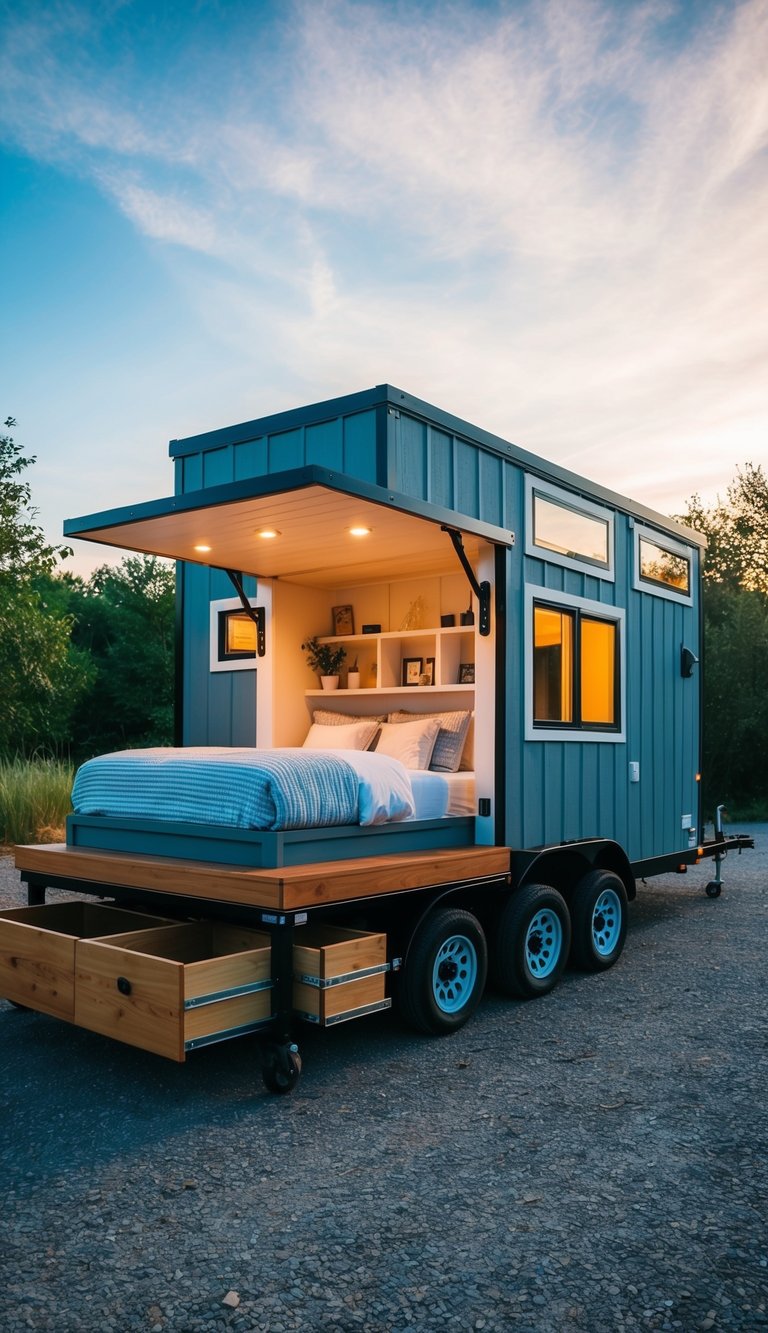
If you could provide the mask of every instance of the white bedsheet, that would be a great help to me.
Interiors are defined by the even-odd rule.
[[[408,819],[414,815],[415,805],[409,770],[397,759],[369,751],[347,750],[334,750],[326,752],[344,760],[354,769],[358,777],[359,824],[364,826]]]
[[[413,793],[415,810],[414,819],[428,819],[441,818],[448,812],[449,796],[449,787],[444,775],[429,771],[419,770],[407,770]]]
[[[447,813],[451,815],[469,815],[473,816],[477,814],[475,794],[475,772],[457,771],[459,772],[441,775],[446,779],[449,789],[449,795]]]

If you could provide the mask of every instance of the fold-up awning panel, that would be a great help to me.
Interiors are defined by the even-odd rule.
[[[267,577],[279,577],[316,586],[344,584],[353,572],[355,582],[416,576],[455,568],[455,556],[443,525],[462,531],[467,552],[471,559],[480,542],[511,545],[512,534],[496,526],[314,466],[232,483],[66,521],[64,535],[131,550]]]

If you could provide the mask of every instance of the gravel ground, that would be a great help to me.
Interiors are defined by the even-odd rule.
[[[641,884],[623,959],[605,976],[569,975],[551,996],[529,1004],[487,998],[471,1024],[452,1037],[434,1041],[409,1035],[387,1014],[301,1037],[305,1073],[294,1096],[276,1099],[262,1089],[254,1046],[247,1039],[202,1050],[181,1066],[0,1002],[2,1217],[0,1327],[4,1332],[255,1330],[530,1330],[536,1333],[638,1329],[757,1329],[768,1325],[768,1230],[766,1226],[768,826],[754,827],[759,849],[727,859],[721,899],[704,896],[709,867]],[[0,860],[0,903],[25,901],[8,858]]]

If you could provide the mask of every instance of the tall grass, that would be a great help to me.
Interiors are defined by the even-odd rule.
[[[75,769],[73,764],[62,760],[42,758],[27,760],[17,758],[10,760],[0,760],[0,844],[59,841],[63,839],[65,818],[71,809],[70,797]]]

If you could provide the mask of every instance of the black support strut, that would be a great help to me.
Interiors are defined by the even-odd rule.
[[[448,534],[471,587],[478,601],[479,611],[479,621],[478,625],[480,636],[490,636],[491,586],[489,581],[478,582],[477,578],[464,550],[462,534],[457,529],[444,525],[441,530]]]
[[[265,616],[264,609],[260,607],[253,608],[245,592],[243,584],[243,575],[238,571],[227,569],[226,573],[232,583],[245,612],[256,625],[257,641],[257,655],[261,657],[265,656],[266,649],[265,640]]]

